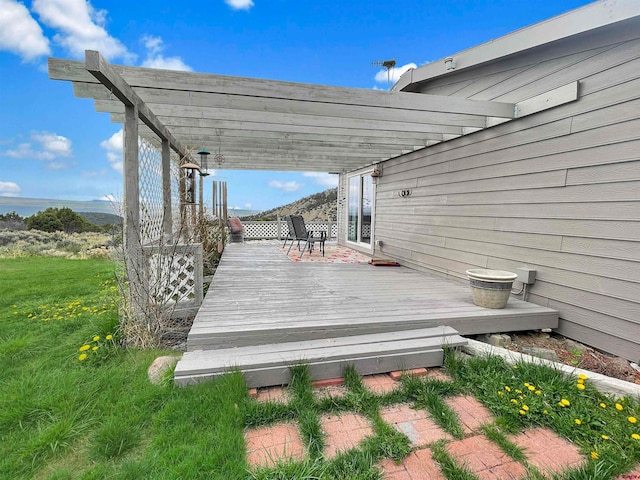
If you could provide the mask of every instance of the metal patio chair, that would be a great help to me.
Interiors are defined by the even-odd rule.
[[[301,258],[307,248],[311,254],[312,253],[315,243],[318,243],[323,256],[325,253],[325,249],[326,233],[321,231],[319,236],[314,236],[313,231],[307,231],[303,217],[299,215],[289,215],[292,224],[295,240],[305,242],[300,255]],[[288,255],[293,245],[293,240],[287,253]]]

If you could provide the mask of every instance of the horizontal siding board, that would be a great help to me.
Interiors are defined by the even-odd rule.
[[[413,216],[416,222],[421,221],[419,217],[434,215],[499,217],[528,218],[606,220],[625,220],[640,221],[640,211],[637,202],[597,202],[589,204],[587,209],[583,203],[566,203],[516,204],[488,205],[417,206],[402,207],[388,206],[383,205],[377,208],[381,213],[389,215],[400,215]]]
[[[640,222],[619,221],[611,220],[594,220],[560,219],[520,218],[498,218],[494,220],[492,218],[488,223],[493,222],[496,230],[503,231],[528,232],[544,234],[555,234],[565,236],[570,236],[637,241],[640,237]]]
[[[621,182],[633,180],[640,180],[640,161],[629,161],[614,164],[598,165],[589,167],[575,168],[569,169],[567,173],[567,185],[578,185],[607,182]],[[634,143],[636,158],[640,158],[640,146]]]
[[[532,286],[531,291],[539,295],[553,300],[610,316],[611,318],[606,328],[611,333],[618,336],[625,336],[640,339],[640,319],[638,315],[638,306],[636,302],[629,301],[572,288],[540,281]]]
[[[608,331],[609,324],[616,321],[613,317],[559,302],[550,299],[548,306],[559,311],[561,318],[557,331],[561,334],[586,344],[596,346],[603,350],[623,357],[636,362],[640,361],[640,347],[637,342],[638,337],[633,337],[624,333],[620,336],[614,335]]]
[[[559,186],[564,186],[566,177],[566,172],[562,170],[558,171],[554,171],[511,176],[449,183],[434,185],[428,185],[428,179],[420,178],[418,180],[417,191],[421,187],[429,187],[427,190],[429,195],[446,195],[458,193],[475,192],[490,192],[516,190],[520,190],[524,188],[539,188]],[[427,181],[427,186],[422,183]]]
[[[447,239],[446,245],[448,249],[461,252],[469,252],[479,255],[531,262],[537,264],[597,275],[640,283],[640,276],[638,276],[638,263],[634,262],[623,260],[541,250],[536,249],[503,245],[497,245],[483,242],[454,239]]]
[[[535,183],[531,184],[532,188],[519,189],[515,192],[510,192],[503,195],[492,197],[480,192],[472,193],[456,194],[452,192],[447,197],[447,205],[463,205],[521,203],[533,204],[538,203],[583,203],[615,201],[619,202],[640,201],[640,181],[636,182],[592,184],[569,186],[560,188],[556,187],[548,188],[535,188]],[[419,194],[421,189],[416,189],[414,193]],[[505,181],[510,181],[511,177],[505,177]]]
[[[399,221],[400,222],[378,225],[377,227],[376,234],[391,236],[396,232],[403,232],[407,234],[415,233],[441,239],[444,247],[444,238],[466,239],[470,240],[481,239],[482,241],[490,243],[521,246],[559,251],[563,241],[561,236],[529,234],[516,232],[502,232],[491,230],[486,230],[437,226],[425,224],[412,224]]]
[[[487,151],[470,148],[457,153],[462,157],[451,161],[449,171],[462,170],[479,166],[494,165],[523,159],[532,158],[532,152],[539,158],[560,153],[586,149],[621,142],[625,142],[640,139],[640,120],[635,120],[612,125],[593,130],[578,132],[568,135],[557,136],[544,140],[535,141],[535,146],[530,145],[529,136],[534,134],[528,130],[523,132],[521,139],[522,143],[516,146]],[[567,125],[563,124],[560,128],[564,129]],[[570,119],[565,120],[570,123]]]
[[[421,218],[417,224],[424,225],[433,225],[470,228],[483,229],[492,229],[495,224],[494,218],[478,217],[462,217],[440,216],[433,215],[427,217]],[[396,230],[401,234],[404,228],[404,223],[408,220],[401,216],[393,215],[385,215],[377,212],[376,217],[376,226],[385,225],[392,225],[387,229]],[[409,223],[416,223],[414,222],[406,222]]]
[[[624,280],[608,278],[600,275],[588,274],[546,266],[536,264],[528,261],[524,262],[493,257],[489,257],[487,268],[511,271],[516,271],[517,268],[525,266],[536,270],[536,281],[542,281],[548,283],[608,296],[634,302],[638,302],[638,285]]]
[[[640,240],[640,237],[634,241],[621,241],[574,237],[568,237],[563,240],[561,250],[566,252],[610,258],[622,259],[640,262]],[[637,267],[640,273],[640,263]]]

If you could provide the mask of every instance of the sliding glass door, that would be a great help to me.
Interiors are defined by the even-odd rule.
[[[374,199],[373,183],[370,170],[365,173],[355,174],[348,177],[348,196],[347,241],[370,249],[372,240],[372,226]]]

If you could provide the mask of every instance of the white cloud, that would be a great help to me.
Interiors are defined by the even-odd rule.
[[[338,186],[338,175],[328,173],[314,172],[305,172],[303,175],[310,178],[314,178],[316,184],[332,188]]]
[[[164,49],[163,40],[159,37],[148,35],[142,36],[142,41],[147,51],[147,56],[141,66],[150,68],[185,71],[193,71],[193,69],[188,65],[178,56],[170,57],[165,57],[162,53]]]
[[[252,208],[252,204],[248,202],[244,204],[245,208],[246,209],[250,209]]]
[[[5,156],[18,159],[23,159],[42,160],[50,162],[47,166],[51,169],[60,169],[69,167],[69,163],[53,160],[72,157],[72,144],[71,140],[63,136],[53,133],[45,131],[36,131],[31,133],[29,141],[18,144],[15,148],[3,151],[0,151],[0,156]]]
[[[31,15],[28,9],[23,4],[13,0],[0,0],[0,50],[5,50],[21,56],[24,61],[31,61],[42,55],[49,55],[51,52],[49,45],[49,41],[44,35],[41,27]]]
[[[123,129],[121,128],[108,139],[101,142],[100,146],[107,151],[106,155],[109,163],[112,169],[120,173],[123,173]]]
[[[225,3],[233,9],[236,10],[247,10],[251,9],[254,5],[254,4],[253,0],[225,0]]]
[[[98,50],[107,59],[121,58],[125,63],[134,63],[135,55],[130,52],[119,40],[109,35],[105,28],[107,10],[96,10],[88,0],[34,0],[32,7],[43,23],[59,32],[54,37],[54,41],[68,50],[71,55],[78,58],[83,58],[85,49]]]
[[[278,189],[282,190],[286,192],[294,192],[300,189],[303,185],[303,184],[293,181],[284,182],[276,180],[269,181],[269,186]]]
[[[6,182],[0,181],[0,196],[7,197],[15,197],[19,196],[21,189],[19,185],[14,182]]]
[[[418,66],[414,63],[409,63],[399,67],[394,67],[390,69],[389,74],[390,84],[393,85],[399,80],[400,76],[410,69],[414,69]],[[386,68],[376,73],[375,77],[375,81],[381,83],[387,84],[388,80],[388,73]]]

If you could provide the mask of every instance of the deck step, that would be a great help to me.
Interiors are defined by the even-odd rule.
[[[353,365],[360,374],[364,375],[422,367],[440,366],[443,361],[443,346],[457,347],[466,344],[466,340],[453,328],[446,326],[382,333],[329,338],[212,350],[201,350],[186,352],[176,367],[174,380],[177,385],[186,385],[210,379],[236,368],[243,372],[248,386],[257,387],[288,384],[290,380],[290,366],[303,363],[307,364],[313,380],[341,377],[346,365]]]

